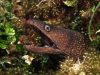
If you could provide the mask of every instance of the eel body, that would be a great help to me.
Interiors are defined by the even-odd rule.
[[[40,47],[29,45],[25,45],[23,46],[27,49],[26,50],[37,53],[43,53],[58,54],[64,54],[73,56],[78,57],[86,50],[86,48],[83,35],[81,33],[68,29],[56,27],[48,25],[43,22],[37,20],[31,19],[30,19],[26,21],[26,24],[30,25],[34,28],[36,29],[43,34],[44,37],[48,38],[50,42],[49,46]]]

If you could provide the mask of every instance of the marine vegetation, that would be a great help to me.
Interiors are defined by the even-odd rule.
[[[100,1],[98,0],[0,0],[0,75],[52,75],[100,75],[100,15]]]

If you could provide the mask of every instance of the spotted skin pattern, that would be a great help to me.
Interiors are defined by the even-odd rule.
[[[75,57],[79,57],[86,49],[86,48],[83,35],[81,33],[68,29],[56,27],[48,25],[47,25],[44,23],[40,21],[32,19],[30,19],[26,21],[26,24],[30,25],[34,28],[40,31],[44,36],[45,37],[47,37],[53,44],[52,46],[40,47],[29,45],[25,45],[23,46],[27,49],[26,50],[36,53],[42,53],[57,54],[64,54]],[[46,28],[44,27],[50,27],[48,28],[44,29]]]

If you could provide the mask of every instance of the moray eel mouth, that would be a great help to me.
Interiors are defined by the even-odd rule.
[[[50,47],[54,45],[53,41],[51,40],[44,34],[38,29],[33,29],[42,37],[42,41],[44,41],[44,43],[42,44],[46,45],[50,46]]]
[[[36,33],[38,33],[38,34],[42,39],[41,38],[42,42],[40,43],[41,44],[37,46],[42,47],[47,46],[56,48],[56,46],[52,40],[44,34],[41,30],[37,28],[33,25],[31,26]],[[29,45],[33,45],[31,44],[26,44]]]

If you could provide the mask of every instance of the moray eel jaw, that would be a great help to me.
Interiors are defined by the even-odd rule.
[[[44,35],[44,37],[48,38],[50,42],[51,42],[55,45],[54,46],[48,47],[39,47],[25,46],[25,48],[29,51],[40,53],[46,53],[57,54],[55,53],[60,54],[65,54],[73,56],[78,56],[78,57],[84,52],[85,48],[85,44],[83,35],[80,33],[69,29],[61,28],[56,27],[48,25],[40,21],[32,19],[28,19],[30,20],[27,20],[26,24],[30,25],[34,28],[40,31],[39,32]]]

